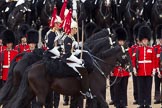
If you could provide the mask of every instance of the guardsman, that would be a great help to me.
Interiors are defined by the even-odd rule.
[[[27,37],[26,33],[30,28],[31,27],[27,24],[22,24],[19,29],[20,39],[20,44],[19,44],[15,46],[15,50],[16,50],[20,53],[25,52],[27,52],[25,51],[29,49],[29,45],[27,43]]]
[[[82,65],[84,65],[83,60],[78,58],[78,57],[75,56],[78,54],[74,53],[75,47],[75,41],[76,43],[74,36],[77,32],[78,27],[76,22],[73,19],[72,21],[70,16],[69,19],[70,20],[71,20],[70,28],[67,27],[70,25],[67,26],[65,31],[67,34],[66,38],[64,40],[64,46],[65,54],[63,55],[63,59],[66,63],[66,61],[70,61],[76,63],[77,65],[77,66],[81,67],[85,67]],[[81,85],[82,89],[81,93],[87,97],[88,98],[92,98],[92,95],[89,88],[88,79],[87,80],[88,73],[84,73],[86,74],[83,76],[82,75]],[[77,70],[73,69],[76,71],[79,71]]]
[[[63,34],[62,33],[60,29],[61,19],[59,16],[56,16],[56,18],[53,23],[55,24],[51,27],[50,31],[47,32],[46,43],[47,46],[49,51],[50,52],[55,55],[59,57],[60,55],[60,53],[57,46],[57,39],[61,37],[62,37]]]
[[[26,34],[27,34],[27,38],[28,38],[27,42],[29,46],[29,48],[25,51],[28,52],[33,52],[34,49],[37,48],[38,41],[39,37],[38,31],[34,29],[29,29]]]
[[[18,51],[13,49],[13,46],[15,41],[15,37],[13,31],[9,30],[5,30],[2,34],[3,38],[3,44],[6,45],[6,50],[3,51],[3,55],[2,70],[2,79],[4,83],[5,83],[8,77],[8,72],[10,65],[10,64],[12,60],[18,53]]]
[[[155,94],[154,98],[155,100],[154,104],[160,104],[160,96],[161,98],[160,93],[160,83],[161,79],[159,78],[160,70],[160,58],[162,43],[162,24],[161,24],[157,26],[156,31],[157,43],[156,41],[157,45],[154,46],[154,48],[156,56],[156,72],[154,80],[155,78]]]
[[[132,55],[136,53],[136,50],[139,45],[140,47],[140,42],[138,37],[138,33],[140,26],[144,25],[142,23],[138,23],[134,25],[136,26],[133,27],[133,32],[134,42],[135,44],[130,47],[129,51],[131,59],[131,61],[134,55]],[[137,76],[134,75],[134,73],[132,73],[133,83],[133,92],[134,100],[133,104],[139,104],[137,103],[138,101],[138,91],[137,80]]]
[[[155,73],[155,53],[153,47],[149,46],[149,42],[152,36],[150,27],[145,25],[146,26],[141,26],[139,29],[138,35],[139,39],[141,42],[141,46],[138,46],[136,51],[137,52],[132,55],[134,55],[133,58],[132,63],[133,67],[133,71],[136,76],[137,74],[138,91],[138,100],[139,108],[152,108],[150,107],[151,103],[151,97],[152,81],[152,77]],[[139,56],[136,56],[137,55]]]
[[[114,104],[116,108],[126,108],[127,104],[127,93],[128,79],[130,75],[129,72],[128,72],[123,68],[120,66],[116,66],[113,71],[112,74],[113,76],[117,78],[116,83],[114,85]],[[127,39],[127,33],[125,29],[120,27],[121,28],[117,28],[116,30],[115,37],[116,35],[118,45],[119,45],[124,47],[126,39]]]
[[[5,29],[6,31],[6,27],[2,25],[0,25],[0,88],[3,86],[2,81],[2,65],[3,57],[3,53],[2,55],[3,51],[6,49],[6,45],[5,47],[2,42],[3,40],[2,41],[3,36],[2,38],[2,33]]]

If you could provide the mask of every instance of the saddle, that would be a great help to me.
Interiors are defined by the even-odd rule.
[[[59,78],[72,77],[80,77],[80,76],[79,72],[76,72],[72,67],[68,66],[66,62],[65,62],[59,58],[53,59],[49,58],[51,59],[44,59],[44,63],[46,67],[47,71],[50,75],[58,78],[59,76]],[[70,62],[69,64],[71,64]]]

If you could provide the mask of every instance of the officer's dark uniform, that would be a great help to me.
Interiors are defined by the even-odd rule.
[[[49,50],[53,48],[54,46],[54,41],[56,37],[56,33],[52,31],[51,30],[47,37],[48,41],[46,44],[49,49]]]
[[[67,35],[64,41],[64,46],[65,54],[63,56],[63,60],[66,61],[66,59],[70,57],[72,54],[72,52],[71,52],[73,48],[72,45],[72,44],[74,40],[72,37],[68,36]],[[81,73],[82,77],[81,84],[82,88],[82,92],[84,93],[88,93],[89,89],[88,91],[89,87],[89,82],[87,76],[88,78],[88,73],[86,70],[83,74],[83,76]]]

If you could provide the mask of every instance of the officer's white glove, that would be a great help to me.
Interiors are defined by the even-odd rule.
[[[78,48],[78,46],[79,46],[77,41],[74,41],[72,44],[72,45],[74,48]]]
[[[76,49],[74,53],[75,56],[79,55],[81,52],[81,51],[82,50]]]
[[[133,67],[133,72],[136,77],[137,73],[137,72],[135,67]]]
[[[156,72],[156,69],[154,67],[152,71],[152,76],[155,76]]]

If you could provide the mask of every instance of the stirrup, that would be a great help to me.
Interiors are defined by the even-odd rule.
[[[89,91],[88,91],[85,93],[84,94],[81,90],[80,93],[87,98],[93,99],[94,98],[91,92]]]

